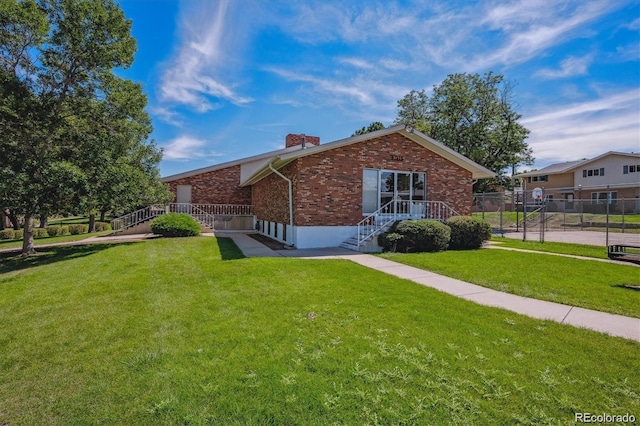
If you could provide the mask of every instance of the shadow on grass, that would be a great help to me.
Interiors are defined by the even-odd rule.
[[[22,257],[14,252],[0,253],[0,274],[16,271],[38,266],[51,264],[59,261],[63,261],[88,256],[102,251],[115,246],[114,244],[88,244],[84,245],[76,245],[52,247],[38,249],[36,246],[36,254],[26,257]],[[135,244],[134,242],[122,242],[117,245],[126,245]]]
[[[245,258],[244,254],[242,252],[233,241],[231,238],[217,237],[216,240],[218,245],[222,260],[233,260]]]

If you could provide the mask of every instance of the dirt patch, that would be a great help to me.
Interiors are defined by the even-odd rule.
[[[263,244],[273,250],[285,250],[286,248],[285,244],[281,242],[272,239],[266,236],[259,234],[249,234],[250,237],[259,242]]]

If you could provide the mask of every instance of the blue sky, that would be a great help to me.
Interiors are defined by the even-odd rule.
[[[557,162],[593,157],[608,151],[640,152],[640,2],[636,0],[609,0],[429,1],[153,0],[121,0],[120,4],[133,24],[133,34],[139,42],[134,66],[119,73],[142,84],[149,99],[148,110],[154,122],[153,139],[165,150],[160,173],[165,176],[284,147],[286,133],[303,133],[320,137],[322,142],[337,141],[376,120],[390,125],[396,116],[397,100],[413,89],[430,89],[453,73],[500,73],[516,84],[514,101],[523,125],[532,131],[528,140],[539,168]]]

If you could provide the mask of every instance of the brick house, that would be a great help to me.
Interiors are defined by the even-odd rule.
[[[412,216],[425,212],[427,203],[439,202],[448,206],[458,214],[471,214],[472,187],[475,180],[495,176],[492,172],[427,136],[404,126],[396,126],[363,135],[359,135],[321,145],[318,137],[289,134],[284,149],[174,175],[163,178],[176,196],[176,203],[252,205],[256,229],[264,234],[298,248],[325,247],[336,246],[353,235],[359,222],[371,215],[390,214]]]

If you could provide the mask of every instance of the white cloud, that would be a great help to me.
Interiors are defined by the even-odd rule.
[[[559,69],[554,69],[546,68],[538,71],[533,75],[546,79],[551,79],[571,77],[579,75],[585,75],[588,73],[588,69],[593,60],[593,55],[588,55],[583,57],[570,57],[562,61]]]
[[[484,69],[499,64],[512,65],[524,62],[532,58],[551,47],[563,43],[580,35],[579,29],[584,27],[588,23],[605,14],[617,7],[617,2],[562,2],[550,1],[544,2],[521,0],[520,3],[507,6],[501,5],[489,10],[483,22],[490,29],[502,33],[505,42],[500,45],[490,54],[477,55],[470,63],[470,69]]]
[[[161,78],[160,99],[165,102],[185,105],[201,113],[220,107],[219,101],[227,101],[240,105],[250,102],[250,98],[237,94],[232,86],[224,82],[222,77],[224,69],[233,62],[232,57],[237,46],[234,36],[236,29],[232,23],[230,0],[222,0],[218,2],[204,2],[188,3],[192,7],[186,9],[182,15],[179,27],[181,40],[174,56],[167,65]]]
[[[521,124],[531,130],[528,142],[534,153],[537,164],[546,164],[550,162],[567,161],[596,156],[608,151],[636,152],[640,151],[640,123],[637,119],[640,115],[640,88],[614,94],[586,102],[569,105],[557,105],[550,111],[521,120]]]
[[[162,121],[168,124],[178,127],[183,127],[184,123],[184,118],[178,113],[167,108],[158,106],[150,108],[150,113],[154,116],[158,118]]]
[[[163,145],[163,158],[166,160],[181,160],[204,159],[211,159],[211,158],[223,155],[214,151],[206,151],[207,141],[183,135],[178,137]]]

